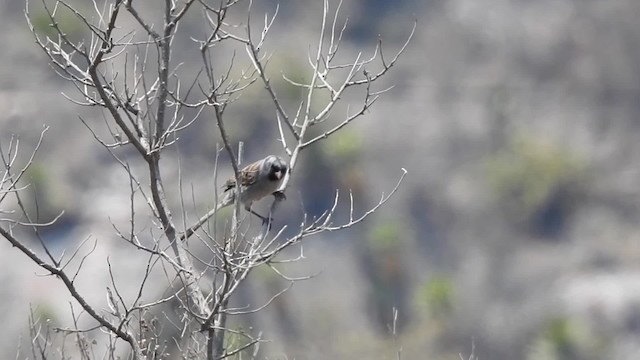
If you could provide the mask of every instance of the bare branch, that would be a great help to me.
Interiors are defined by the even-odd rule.
[[[80,118],[93,137],[123,169],[129,181],[129,223],[123,225],[109,217],[115,235],[144,254],[147,260],[134,297],[129,299],[116,282],[110,257],[107,262],[111,282],[107,289],[107,316],[100,314],[85,301],[74,286],[74,282],[96,245],[82,256],[74,275],[66,274],[70,261],[79,257],[86,240],[69,256],[42,258],[13,236],[13,227],[0,229],[0,234],[42,268],[59,278],[85,311],[110,333],[109,350],[113,353],[117,339],[125,340],[133,350],[135,360],[157,355],[153,335],[135,335],[130,327],[137,322],[141,329],[146,326],[144,314],[150,308],[174,299],[178,304],[181,320],[166,319],[183,337],[176,343],[185,358],[192,352],[206,355],[209,360],[235,356],[252,347],[255,353],[262,339],[227,327],[228,316],[259,312],[290,288],[294,281],[306,280],[313,276],[288,277],[273,264],[299,261],[305,257],[301,246],[299,255],[277,260],[279,253],[312,235],[344,229],[358,224],[375,212],[395,194],[406,174],[405,169],[389,195],[382,195],[377,204],[358,215],[353,194],[349,192],[349,218],[343,221],[336,220],[340,194],[337,190],[333,204],[319,218],[308,219],[306,213],[295,236],[286,236],[292,224],[285,224],[272,232],[270,220],[257,230],[251,223],[251,216],[242,216],[241,201],[235,201],[233,214],[226,232],[216,231],[216,218],[212,229],[203,228],[221,207],[215,183],[219,152],[224,150],[229,156],[239,200],[241,187],[242,140],[233,139],[227,112],[251,85],[260,82],[275,111],[272,126],[288,159],[288,167],[269,210],[269,219],[274,215],[296,170],[303,151],[337,133],[370,110],[380,96],[391,88],[380,90],[373,83],[387,73],[405,50],[415,31],[415,23],[406,42],[390,60],[384,57],[381,38],[370,52],[357,52],[348,63],[337,63],[348,21],[341,19],[342,0],[334,9],[324,0],[318,36],[308,54],[307,73],[303,82],[292,81],[280,70],[282,78],[301,92],[300,102],[292,106],[282,100],[268,74],[272,52],[266,50],[268,36],[279,14],[279,5],[272,13],[252,19],[252,1],[248,1],[246,23],[232,23],[228,12],[241,0],[202,1],[204,0],[160,1],[161,17],[156,19],[133,0],[92,1],[94,16],[89,16],[64,0],[56,0],[52,4],[42,0],[53,35],[38,35],[27,10],[25,14],[36,43],[45,53],[52,68],[78,91],[77,95],[62,95],[79,106],[96,107],[102,111],[103,123],[96,124]],[[213,194],[216,205],[198,218],[189,213],[201,210],[202,196],[191,186],[192,207],[185,205],[185,176],[179,136],[183,130],[198,126],[211,111],[223,146],[216,149]],[[230,308],[229,303],[241,285],[256,267],[265,264],[290,284],[263,304],[251,309]],[[7,154],[0,150],[5,171],[0,180],[0,203],[9,194],[15,195],[25,218],[11,219],[11,210],[0,209],[9,226],[27,225],[34,228],[50,224],[31,221],[18,193],[25,188],[18,183],[27,167],[32,164],[33,156],[22,170],[14,171],[19,141],[12,139]],[[193,39],[192,49],[200,50],[199,68],[191,74],[184,75],[191,67],[190,62],[176,63],[174,52],[179,26],[194,8],[201,8],[207,29],[202,39]],[[170,293],[161,298],[141,301],[152,272],[158,268],[172,285]],[[69,13],[84,31],[85,38],[79,41],[64,32],[60,12]],[[361,104],[347,105],[342,118],[333,119],[349,88],[362,92]],[[224,336],[231,333],[244,336],[248,342],[235,349],[230,348]],[[67,335],[74,334],[79,345],[87,341],[78,325],[72,308],[75,329],[60,330]],[[227,44],[243,50],[222,61],[216,51]],[[173,192],[165,177],[168,172],[178,175],[178,191]],[[141,161],[130,160],[117,149],[135,147],[134,156]],[[195,234],[203,246],[194,251],[186,240]],[[46,354],[48,342],[44,341],[34,353]],[[133,28],[123,20],[121,12],[133,18]],[[177,158],[163,155],[170,148],[178,153]],[[46,340],[47,333],[33,333],[34,338]],[[142,226],[135,221],[146,217],[150,225]],[[137,207],[142,200],[147,205],[143,214]],[[89,358],[89,351],[81,350],[81,358]],[[310,129],[320,124],[324,128],[319,132]],[[177,229],[174,219],[183,223]]]
[[[0,226],[0,234],[15,247],[32,260],[36,264],[59,278],[73,297],[89,315],[104,327],[113,333],[118,337],[129,343],[135,354],[135,359],[142,359],[142,354],[135,337],[130,333],[120,329],[101,315],[97,313],[95,309],[89,305],[83,297],[77,290],[71,279],[67,275],[64,271],[56,267],[50,265],[40,258],[32,251],[25,246],[8,231]]]

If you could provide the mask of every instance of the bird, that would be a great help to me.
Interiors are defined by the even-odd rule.
[[[239,171],[239,182],[240,186],[239,197],[241,203],[247,211],[257,216],[265,223],[269,222],[270,218],[265,217],[250,209],[253,203],[271,194],[276,194],[288,170],[288,165],[281,157],[274,155],[269,155],[264,158],[248,165]],[[236,180],[234,175],[228,179],[222,187],[223,191],[223,197],[216,207],[216,211],[234,203],[238,197],[238,192],[236,188]]]

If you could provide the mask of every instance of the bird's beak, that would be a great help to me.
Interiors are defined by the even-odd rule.
[[[282,179],[283,175],[283,171],[279,170],[281,171],[277,171],[276,174],[276,176],[278,180]]]

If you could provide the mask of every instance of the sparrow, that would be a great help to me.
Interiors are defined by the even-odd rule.
[[[288,165],[281,157],[274,155],[270,155],[262,159],[248,165],[239,171],[240,195],[239,194],[240,201],[246,210],[260,218],[266,223],[269,219],[253,211],[251,207],[253,203],[269,195],[277,192],[288,170]],[[235,177],[231,177],[224,183],[223,188],[224,196],[217,206],[217,210],[230,205],[236,201],[237,196],[236,181]]]

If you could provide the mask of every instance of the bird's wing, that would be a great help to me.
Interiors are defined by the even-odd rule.
[[[243,186],[248,186],[255,183],[257,180],[259,172],[262,163],[262,159],[248,165],[240,171],[240,184]],[[232,177],[227,180],[223,186],[224,191],[227,191],[235,187],[235,177]]]

